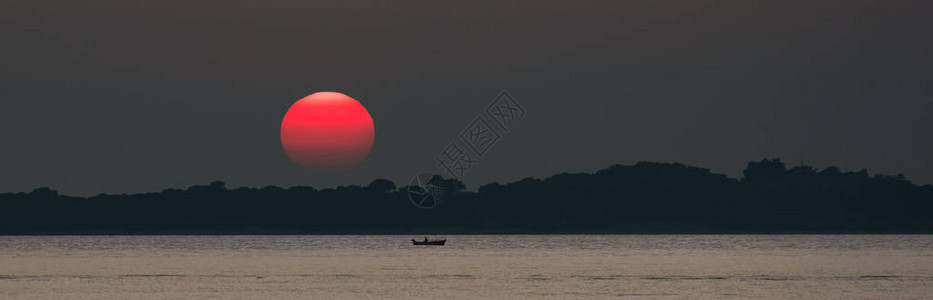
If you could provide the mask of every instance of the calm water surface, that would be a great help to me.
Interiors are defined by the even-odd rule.
[[[418,236],[12,236],[0,237],[0,299],[185,299],[189,298],[284,299],[355,299],[359,298],[500,299],[581,299],[604,298],[642,299],[932,299],[933,292],[933,235],[466,235],[448,236],[447,247],[414,247],[409,240]]]

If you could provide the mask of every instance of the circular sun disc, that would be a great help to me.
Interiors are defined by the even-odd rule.
[[[287,155],[298,164],[314,170],[340,170],[352,167],[363,161],[371,150],[374,140],[374,124],[368,111],[356,100],[344,94],[335,92],[317,92],[301,99],[292,105],[282,120],[280,137],[282,145]]]

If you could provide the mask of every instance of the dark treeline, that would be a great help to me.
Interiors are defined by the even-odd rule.
[[[406,187],[398,187],[390,180],[378,179],[367,186],[348,186],[318,190],[308,186],[229,189],[221,182],[153,193],[124,195],[101,195],[87,198],[63,196],[48,188],[36,189],[30,193],[0,194],[0,234],[201,234],[326,233],[775,233],[783,232],[868,233],[878,232],[933,233],[933,185],[917,186],[901,176],[869,175],[866,171],[842,172],[834,167],[819,170],[806,166],[787,168],[779,159],[750,162],[741,180],[680,164],[639,163],[632,166],[615,165],[595,173],[560,174],[544,179],[529,178],[506,184],[492,183],[480,187],[477,192],[464,191],[463,184],[454,180],[443,181],[449,194],[437,208],[419,209],[409,201]]]

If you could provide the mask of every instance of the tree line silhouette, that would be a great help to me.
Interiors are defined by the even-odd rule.
[[[442,182],[448,194],[436,208],[420,209],[411,203],[405,186],[399,187],[387,179],[378,179],[366,186],[344,186],[319,190],[309,186],[229,189],[221,182],[153,193],[75,197],[61,195],[49,188],[38,188],[29,193],[0,193],[0,234],[178,234],[417,233],[796,233],[933,233],[933,186],[913,184],[902,176],[869,175],[867,171],[843,172],[835,167],[818,170],[809,166],[786,167],[778,158],[749,162],[741,180],[700,168],[674,163],[640,163],[628,166],[617,165],[592,173],[562,173],[544,179],[528,178],[506,184],[492,183],[481,186],[476,192],[465,191],[462,182],[448,179]]]

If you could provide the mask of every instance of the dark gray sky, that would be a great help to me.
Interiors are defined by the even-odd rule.
[[[871,173],[904,174],[918,183],[933,183],[933,112],[932,10],[927,1],[809,1],[532,1],[502,4],[498,1],[332,1],[233,1],[225,5],[178,1],[6,1],[0,5],[0,191],[27,191],[45,185],[75,195],[153,191],[223,180],[230,186],[307,185],[318,187],[367,183],[382,176],[403,184],[417,172],[434,169],[433,157],[502,90],[508,90],[529,112],[466,176],[468,186],[564,172],[593,171],[612,164],[645,161],[683,162],[739,177],[746,162],[772,156],[822,167],[836,165],[847,171],[867,168]],[[279,143],[279,124],[290,104],[311,93],[326,90],[344,92],[366,105],[376,124],[376,142],[370,155],[360,166],[334,174],[302,169],[288,159]]]

